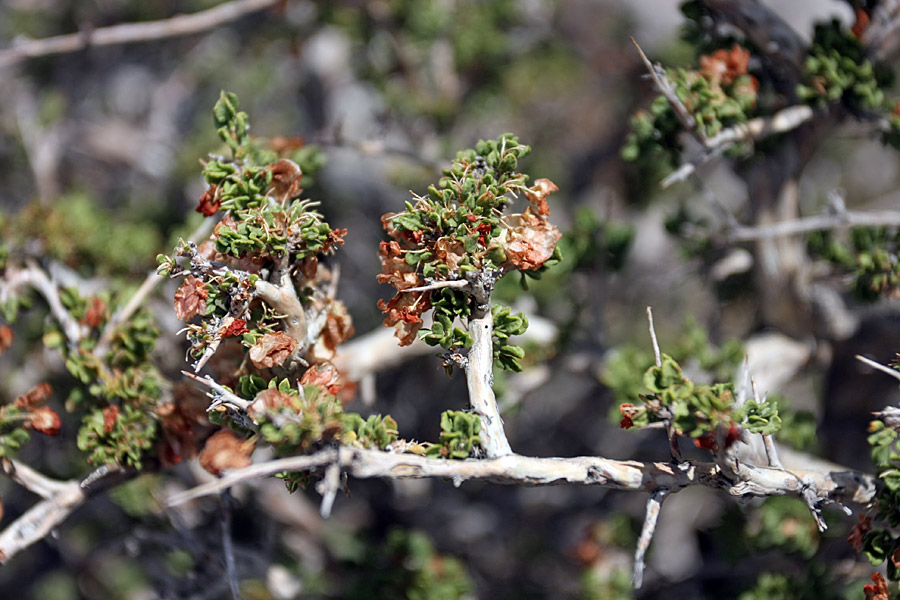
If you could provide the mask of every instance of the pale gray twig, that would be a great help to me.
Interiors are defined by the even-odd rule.
[[[784,221],[753,227],[738,227],[727,231],[726,236],[730,242],[741,242],[792,236],[810,232],[857,226],[881,227],[890,226],[900,226],[900,211],[846,211],[835,214],[819,215]]]
[[[860,361],[869,366],[884,373],[889,375],[894,378],[900,380],[900,373],[896,370],[881,364],[875,361],[860,355],[856,355],[855,358]]]
[[[11,66],[30,58],[73,52],[87,48],[157,40],[205,32],[240,18],[246,15],[275,5],[280,0],[233,0],[206,10],[187,15],[178,15],[162,20],[122,24],[42,39],[16,39],[11,47],[0,50],[0,69]]]
[[[633,568],[633,574],[632,583],[634,588],[638,589],[642,586],[645,563],[645,555],[654,534],[662,503],[669,491],[664,488],[652,491],[648,499],[644,521],[636,549]]]

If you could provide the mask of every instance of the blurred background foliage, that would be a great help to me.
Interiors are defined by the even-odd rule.
[[[741,275],[711,280],[698,251],[665,232],[684,202],[711,192],[728,206],[740,205],[748,191],[728,168],[710,167],[701,190],[687,184],[659,192],[658,177],[620,159],[630,114],[655,96],[628,36],[634,35],[652,58],[674,67],[689,64],[693,51],[677,37],[682,22],[675,0],[638,2],[575,0],[402,0],[313,2],[288,0],[205,33],[35,58],[3,71],[0,93],[0,224],[4,245],[41,257],[61,281],[80,279],[93,290],[132,290],[155,265],[154,257],[196,228],[202,218],[193,211],[204,189],[199,160],[220,146],[208,113],[222,88],[236,92],[259,134],[300,153],[307,196],[318,201],[328,222],[349,231],[340,263],[340,292],[361,334],[380,326],[376,301],[390,293],[376,282],[382,213],[399,209],[411,189],[422,194],[457,150],[511,130],[534,149],[526,168],[560,186],[551,199],[552,220],[562,229],[564,261],[533,282],[504,281],[497,298],[548,323],[555,342],[528,349],[524,374],[496,374],[512,447],[524,455],[667,459],[666,443],[652,432],[628,434],[618,429],[618,408],[652,360],[643,308],[654,305],[661,345],[699,381],[727,381],[743,356],[738,340],[759,332],[758,299]],[[400,598],[817,598],[858,597],[870,570],[844,542],[850,524],[836,517],[826,535],[818,534],[804,506],[779,498],[739,509],[710,489],[688,489],[666,502],[642,591],[631,592],[630,564],[645,498],[603,489],[558,487],[535,489],[413,481],[353,481],[329,521],[321,521],[312,491],[287,495],[276,480],[235,489],[233,530],[243,597],[252,599],[369,597]],[[199,502],[179,511],[161,511],[160,498],[193,483],[196,469],[181,464],[172,474],[147,474],[91,502],[49,537],[0,569],[0,597],[51,599],[226,598],[217,501]],[[829,346],[808,336],[808,358],[779,392],[791,401],[792,443],[814,447],[813,422],[827,438],[818,448],[853,467],[870,468],[864,448],[867,413],[897,399],[895,392],[842,367],[861,348],[888,363],[900,321],[883,305],[864,314],[859,336]],[[823,142],[799,182],[801,204],[813,212],[839,187],[854,208],[896,207],[900,162],[874,139],[849,128]],[[0,47],[8,47],[17,36],[44,37],[211,8],[213,0],[7,0],[0,4]],[[374,406],[355,405],[362,413],[392,413],[407,439],[438,440],[441,411],[466,406],[464,381],[446,376],[430,356],[378,374]],[[0,356],[1,400],[7,403],[45,379],[56,389],[50,404],[61,405],[73,384],[60,363],[39,344],[47,309],[38,302],[20,317],[14,348]],[[76,477],[87,470],[75,453],[74,424],[65,423],[59,439],[32,439],[19,458],[56,478]],[[171,308],[172,282],[149,302],[163,332],[153,359],[175,381],[185,352]],[[808,40],[813,20],[850,19],[844,3],[822,0],[778,8]],[[25,511],[34,498],[5,480],[0,483],[6,522]]]

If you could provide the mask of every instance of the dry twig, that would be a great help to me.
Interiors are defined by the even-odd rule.
[[[271,7],[283,0],[233,0],[203,11],[187,15],[178,15],[162,20],[122,24],[42,39],[16,39],[11,47],[0,51],[0,69],[14,65],[30,58],[73,52],[91,47],[97,47],[151,41],[200,33],[211,30],[249,14]]]

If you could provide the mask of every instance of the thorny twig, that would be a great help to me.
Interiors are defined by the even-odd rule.
[[[770,117],[758,117],[747,122],[734,125],[707,139],[703,152],[693,160],[682,165],[675,171],[663,179],[660,186],[664,189],[677,182],[682,181],[695,172],[697,167],[711,159],[720,156],[725,151],[739,142],[750,140],[757,141],[778,133],[784,133],[795,129],[813,118],[814,113],[811,107],[804,105],[798,105],[785,108]]]
[[[271,7],[282,0],[233,0],[206,10],[187,15],[178,15],[162,20],[122,24],[42,39],[16,39],[11,47],[0,51],[0,69],[11,66],[30,58],[73,52],[87,48],[150,41],[194,34],[208,31],[249,14]]]
[[[246,411],[252,401],[241,398],[223,386],[219,384],[210,376],[200,377],[187,371],[182,371],[182,374],[212,389],[215,393],[207,394],[214,399],[208,410],[212,410],[218,406],[225,404],[230,404],[236,409]]]
[[[665,487],[652,492],[648,500],[643,527],[638,542],[635,553],[632,582],[634,588],[639,590],[643,581],[643,575],[645,564],[645,555],[654,534],[662,503],[669,492]]]
[[[480,434],[482,445],[488,458],[493,458],[513,453],[505,433],[493,389],[493,317],[490,307],[490,297],[492,288],[498,274],[489,272],[480,271],[470,285],[473,307],[469,320],[468,329],[473,341],[472,345],[467,354],[465,369],[470,405],[473,411],[480,416],[482,425]]]
[[[896,370],[881,364],[875,361],[860,355],[855,356],[856,359],[873,368],[887,374],[896,379],[900,380],[900,373]]]
[[[666,426],[668,440],[671,457],[677,464],[684,460],[680,447],[677,434],[675,430],[674,424],[670,418]],[[652,308],[648,306],[646,310],[648,321],[648,326],[654,354],[655,364],[658,368],[662,366],[661,352],[655,330],[652,311]]]
[[[324,477],[317,485],[316,489],[322,495],[322,499],[320,509],[320,513],[323,518],[328,518],[331,514],[333,506],[337,493],[340,488],[340,479],[341,471],[337,453],[335,453],[333,462],[327,466]]]
[[[650,61],[635,39],[631,38],[632,43],[634,44],[644,64],[651,76],[657,89],[666,99],[672,107],[675,115],[681,123],[685,130],[693,134],[704,146],[708,145],[707,137],[697,127],[697,123],[695,118],[687,109],[677,96],[663,69]]]

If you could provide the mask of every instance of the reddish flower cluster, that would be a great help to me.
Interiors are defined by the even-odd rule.
[[[246,322],[244,319],[236,318],[231,321],[231,322],[219,329],[218,334],[223,338],[236,337],[248,332],[249,330],[246,326]]]
[[[620,428],[627,429],[634,427],[634,423],[631,417],[631,413],[633,412],[634,408],[634,404],[628,403],[624,403],[620,405],[619,411],[622,415],[620,422]]]
[[[195,210],[205,216],[211,216],[219,210],[221,202],[217,186],[211,184],[201,197],[198,205]]]
[[[882,574],[878,573],[874,573],[870,576],[874,584],[865,584],[863,588],[866,600],[890,600],[890,593],[887,582]]]
[[[721,49],[717,50],[711,55],[700,55],[700,72],[708,79],[728,85],[732,83],[739,77],[748,73],[750,55],[749,51],[735,44],[731,50]]]
[[[860,514],[859,517],[859,521],[852,529],[847,539],[856,552],[860,552],[862,549],[863,538],[872,528],[872,518],[866,515]]]

